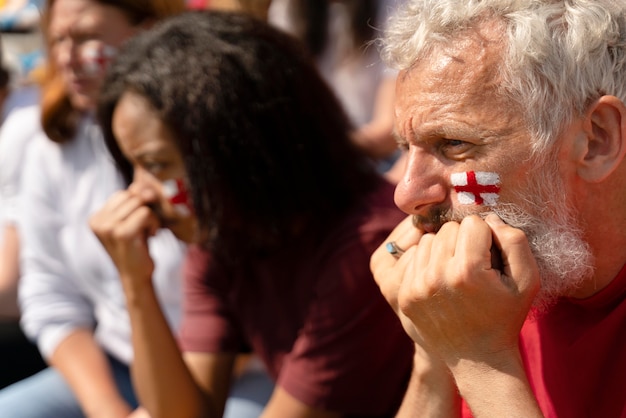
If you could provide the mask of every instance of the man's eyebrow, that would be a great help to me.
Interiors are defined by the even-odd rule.
[[[482,139],[480,140],[499,137],[507,134],[510,129],[506,129],[507,132],[500,132],[490,129],[463,124],[458,126],[452,125],[430,127],[426,126],[412,132],[409,139],[400,139],[401,143],[404,143],[412,141],[430,141],[430,140],[443,138],[450,139]]]

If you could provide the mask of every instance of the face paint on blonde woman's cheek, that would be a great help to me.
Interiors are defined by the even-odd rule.
[[[478,205],[495,206],[499,197],[500,187],[500,178],[497,173],[489,172],[479,172],[470,171],[466,172],[454,173],[451,176],[451,184],[455,191],[459,203],[463,205]]]
[[[117,53],[117,49],[98,40],[93,40],[87,41],[80,47],[79,57],[81,64],[83,75],[90,77],[99,77],[104,76],[109,65],[116,55]]]
[[[185,183],[183,179],[171,179],[163,182],[163,192],[166,197],[180,216],[189,217],[192,213],[192,207]]]

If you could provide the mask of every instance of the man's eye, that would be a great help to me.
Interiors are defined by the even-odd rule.
[[[454,139],[450,139],[446,140],[446,145],[452,147],[458,147],[466,144],[465,142],[460,140]]]
[[[445,139],[440,142],[440,152],[448,158],[457,159],[465,158],[472,148],[472,144],[468,142],[462,140],[454,139]]]

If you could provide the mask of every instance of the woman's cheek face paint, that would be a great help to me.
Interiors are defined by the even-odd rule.
[[[96,78],[104,76],[109,65],[116,55],[117,53],[117,49],[98,40],[93,40],[87,41],[80,47],[79,57],[82,69],[82,72],[84,76]]]
[[[495,206],[499,197],[500,187],[500,178],[498,174],[493,172],[468,171],[468,172],[453,173],[451,176],[451,184],[457,194],[457,198],[460,204],[467,205],[476,205]]]
[[[189,196],[183,179],[172,179],[162,182],[164,195],[173,206],[175,211],[181,216],[186,217],[191,216],[192,212],[192,208]]]

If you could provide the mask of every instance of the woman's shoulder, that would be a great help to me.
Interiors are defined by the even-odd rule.
[[[29,148],[33,148],[28,152],[38,155],[40,159],[45,160],[54,165],[59,164],[70,166],[74,164],[86,165],[98,155],[94,147],[94,143],[102,142],[101,147],[105,147],[99,127],[89,120],[89,118],[84,118],[78,125],[77,130],[72,138],[62,143],[56,142],[50,139],[45,133],[41,127],[40,122],[38,125],[38,131]]]

